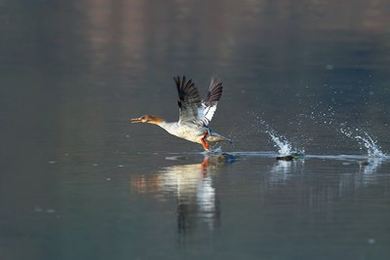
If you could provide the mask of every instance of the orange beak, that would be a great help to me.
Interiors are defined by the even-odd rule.
[[[130,121],[128,122],[133,123],[142,123],[142,122],[141,118],[133,118],[128,120]]]

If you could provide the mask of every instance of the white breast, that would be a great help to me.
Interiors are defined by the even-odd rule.
[[[165,122],[159,125],[161,127],[167,131],[167,132],[180,138],[182,138],[192,142],[199,143],[200,143],[200,138],[202,134],[202,129],[191,126],[184,124],[179,124],[176,122],[171,123]]]

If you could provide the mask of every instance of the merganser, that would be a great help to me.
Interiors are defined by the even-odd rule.
[[[205,151],[209,151],[209,143],[213,143],[221,141],[226,141],[231,142],[231,140],[215,132],[211,129],[208,126],[213,117],[217,107],[217,104],[222,94],[222,82],[216,79],[212,78],[206,98],[201,100],[199,93],[192,80],[191,79],[187,81],[185,76],[181,77],[174,77],[179,97],[178,103],[179,109],[179,120],[176,122],[167,122],[163,119],[159,117],[150,115],[145,115],[138,118],[135,118],[128,120],[132,123],[147,123],[157,125],[165,130],[170,134],[189,141],[201,144]]]

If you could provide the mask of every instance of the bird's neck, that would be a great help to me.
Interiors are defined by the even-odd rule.
[[[146,123],[157,125],[163,124],[166,121],[163,118],[155,116],[149,116],[149,121]]]
[[[154,116],[149,116],[149,120],[148,122],[149,124],[153,124],[158,126],[162,128],[168,132],[172,134],[174,134],[177,130],[178,122],[168,122],[164,119],[160,117]]]

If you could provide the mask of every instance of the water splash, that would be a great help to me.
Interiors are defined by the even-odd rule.
[[[274,131],[268,130],[266,132],[271,138],[271,139],[273,142],[274,147],[278,149],[278,153],[281,155],[289,155],[293,153],[294,151],[292,146],[285,137],[280,135],[278,136]]]
[[[353,130],[349,129],[342,128],[341,127],[340,132],[349,138],[356,140],[359,143],[361,151],[364,147],[367,151],[367,153],[368,157],[373,158],[385,158],[388,156],[383,152],[382,151],[380,145],[365,131],[361,130],[357,128]]]
[[[374,158],[369,158],[368,161],[364,162],[363,161],[364,165],[363,166],[361,162],[359,165],[360,165],[360,170],[361,168],[364,175],[369,175],[375,173],[379,168],[382,164],[384,162],[385,158],[381,157],[372,157]]]
[[[265,133],[269,135],[273,143],[273,146],[278,149],[278,154],[282,156],[285,156],[295,154],[299,154],[303,155],[304,154],[304,150],[295,149],[289,140],[284,136],[277,133],[267,122],[263,120],[258,117],[258,125]]]
[[[265,131],[270,137],[273,142],[273,146],[278,149],[278,154],[282,156],[295,155],[303,156],[305,152],[304,149],[297,149],[293,147],[293,146],[285,136],[277,134],[274,130],[269,129]]]
[[[335,113],[336,113],[333,107],[329,106],[325,108],[319,108],[323,105],[321,101],[318,104],[311,108],[311,112],[310,113],[307,117],[311,119],[315,124],[320,124],[323,126],[330,126],[335,124],[336,123],[335,118]]]
[[[214,147],[209,150],[210,151],[204,151],[200,153],[204,155],[206,156],[209,155],[221,154],[223,151],[222,152],[222,147],[220,146],[216,147]]]
[[[365,131],[365,137],[359,136],[355,136],[355,140],[356,139],[364,145],[367,150],[368,154],[369,157],[382,158],[387,156],[381,151],[381,147],[377,144],[377,141],[373,140]]]

